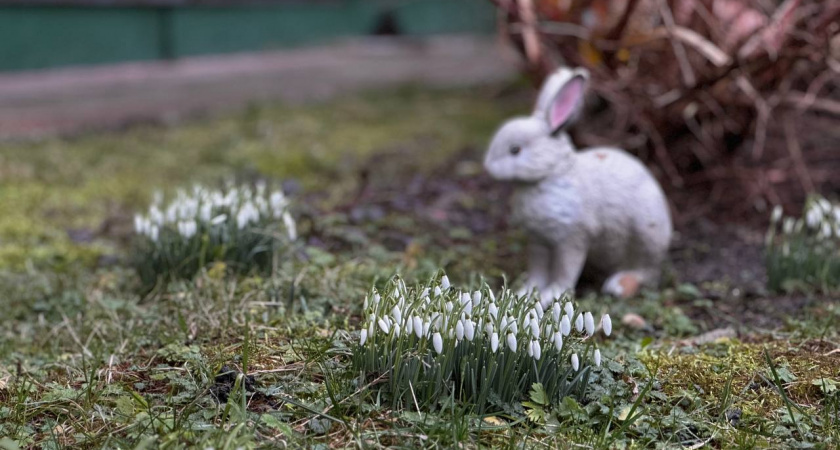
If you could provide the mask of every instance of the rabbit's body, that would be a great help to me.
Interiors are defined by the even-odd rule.
[[[657,181],[639,160],[622,150],[611,148],[599,148],[577,151],[563,130],[580,106],[587,74],[584,70],[561,69],[546,81],[533,116],[510,120],[496,134],[485,159],[485,168],[496,178],[518,182],[514,198],[514,219],[530,232],[528,278],[523,290],[538,289],[547,297],[557,295],[575,286],[585,264],[609,275],[603,286],[605,292],[622,297],[633,295],[641,285],[656,283],[671,239],[672,227],[667,201]]]
[[[575,153],[572,167],[563,173],[553,174],[536,183],[518,185],[513,200],[513,214],[515,221],[525,228],[538,240],[549,246],[586,247],[586,262],[599,271],[610,274],[623,270],[637,269],[639,265],[652,260],[658,264],[668,247],[671,236],[671,222],[665,197],[661,189],[644,165],[623,150],[608,148],[596,148]],[[653,234],[653,239],[633,239],[638,234]]]

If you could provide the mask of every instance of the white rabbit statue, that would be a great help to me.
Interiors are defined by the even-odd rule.
[[[545,302],[575,287],[585,264],[607,276],[602,288],[603,293],[623,298],[634,296],[642,285],[656,285],[659,280],[661,263],[665,259],[672,235],[672,223],[666,198],[657,181],[639,160],[623,150],[612,148],[592,148],[578,152],[564,130],[581,108],[588,75],[585,69],[560,68],[543,85],[533,115],[509,120],[496,132],[484,161],[485,168],[494,179],[514,181],[517,185],[513,200],[515,220],[530,233],[528,275],[523,291],[539,290]]]

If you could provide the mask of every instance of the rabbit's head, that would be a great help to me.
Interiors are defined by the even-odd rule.
[[[486,170],[496,179],[529,182],[537,182],[553,174],[563,173],[571,167],[574,150],[573,144],[564,130],[580,109],[589,73],[584,69],[575,69],[561,68],[549,77],[543,85],[533,114],[529,117],[520,117],[509,120],[496,133],[492,140],[484,162]]]

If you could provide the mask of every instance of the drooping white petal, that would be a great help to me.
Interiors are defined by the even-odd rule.
[[[595,349],[593,356],[593,359],[596,366],[599,367],[601,366],[601,354],[599,349]]]
[[[491,349],[494,354],[497,351],[499,343],[499,338],[497,333],[493,332],[491,336]]]
[[[578,314],[578,315],[575,320],[575,327],[576,331],[581,332],[583,331],[584,322],[582,314]]]
[[[571,355],[571,362],[573,370],[578,371],[579,369],[579,358],[577,354],[576,353]]]
[[[396,322],[401,322],[402,317],[402,313],[398,305],[396,305],[392,308],[391,313],[392,317],[394,318]]]
[[[494,318],[496,318],[498,314],[498,309],[495,304],[493,304],[491,303],[488,307],[488,311],[490,315]]]
[[[574,307],[572,303],[570,302],[566,302],[564,306],[564,309],[566,313],[570,318],[574,316]]]
[[[433,336],[433,344],[435,351],[439,354],[441,354],[443,350],[443,342],[442,337],[439,332],[435,332]]]
[[[606,336],[610,336],[612,330],[612,326],[611,319],[609,315],[610,314],[604,314],[601,319],[601,323],[604,333]]]
[[[464,327],[464,334],[465,336],[468,341],[473,341],[475,334],[475,325],[473,321],[469,319],[465,322]]]
[[[413,324],[412,324],[414,332],[417,337],[417,338],[421,338],[423,335],[424,331],[424,325],[422,319],[418,316],[414,316],[412,320]]]
[[[584,325],[586,332],[587,336],[593,336],[595,329],[594,319],[590,311],[584,314]]]
[[[441,288],[444,290],[449,289],[451,285],[450,284],[450,280],[449,282],[448,276],[444,275],[441,279]]]
[[[535,339],[539,339],[540,332],[539,323],[536,318],[532,318],[530,322],[531,333]]]
[[[541,346],[538,340],[533,340],[535,341],[532,341],[533,350],[532,351],[533,355],[532,355],[534,359],[539,360],[541,357]]]
[[[564,315],[561,321],[560,327],[561,331],[564,336],[568,336],[570,334],[571,328],[570,320],[568,315]]]
[[[480,304],[482,297],[482,293],[479,291],[474,291],[472,297],[473,306],[476,307]]]
[[[508,347],[512,352],[516,352],[517,348],[517,341],[515,336],[513,333],[509,333],[506,338],[506,342]]]
[[[562,311],[562,309],[559,303],[560,302],[554,302],[552,308],[552,317],[555,322],[555,323],[559,321]]]
[[[441,289],[439,286],[435,286],[434,292],[434,296],[435,298],[439,297],[442,293]]]
[[[367,339],[368,333],[367,329],[363,329],[362,331],[361,329],[359,345],[362,346],[364,345]]]
[[[388,323],[383,319],[378,319],[378,324],[380,328],[384,333],[388,334],[390,330]]]
[[[459,318],[455,326],[455,335],[457,340],[460,341],[464,338],[464,333],[465,331],[463,323]]]
[[[557,351],[562,351],[563,341],[562,333],[559,331],[554,334],[553,338],[553,342]]]

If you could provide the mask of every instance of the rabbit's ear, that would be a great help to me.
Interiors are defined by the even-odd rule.
[[[586,78],[585,74],[577,73],[570,78],[560,89],[554,97],[545,112],[547,121],[552,133],[555,134],[565,127],[573,116],[579,110],[582,103],[586,82]]]

